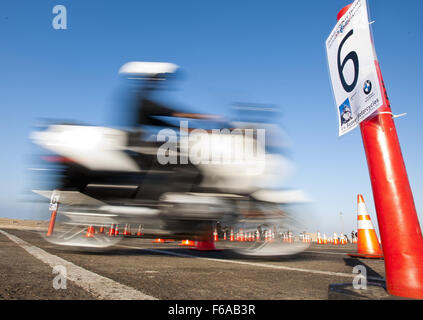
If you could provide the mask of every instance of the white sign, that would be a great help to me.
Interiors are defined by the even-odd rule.
[[[57,211],[60,195],[59,193],[53,192],[51,198],[49,208],[50,211]]]
[[[359,123],[368,117],[377,109],[382,105],[383,101],[376,69],[376,55],[374,49],[369,23],[368,12],[366,0],[356,0],[344,15],[338,22],[326,41],[326,48],[331,81],[338,114],[339,128],[339,134],[340,136],[348,132],[357,127]]]

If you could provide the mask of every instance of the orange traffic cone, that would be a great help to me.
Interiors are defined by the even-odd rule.
[[[89,226],[87,229],[87,231],[85,237],[89,238],[93,238],[94,236],[95,230],[93,226]]]
[[[215,243],[216,242],[218,241],[218,233],[216,229],[214,229],[213,235]]]
[[[358,201],[358,209],[357,213],[358,225],[358,240],[357,247],[358,251],[357,254],[350,254],[348,255],[354,257],[369,258],[383,258],[383,253],[380,246],[377,236],[376,232],[371,221],[370,215],[368,214],[366,206],[364,202],[363,196],[359,193],[357,203]]]
[[[323,244],[327,244],[328,242],[326,235],[327,234],[323,234]]]
[[[191,247],[195,246],[195,242],[191,240],[184,240],[178,245],[181,246],[191,246]]]
[[[114,226],[113,223],[110,227],[108,235],[110,236],[114,236],[115,232]]]
[[[213,241],[213,237],[209,240],[195,241],[195,248],[190,248],[190,249],[198,251],[220,251],[223,249],[217,249],[215,246],[215,242]]]
[[[242,229],[240,229],[239,232],[239,240],[237,240],[243,242],[244,240],[244,234]]]
[[[230,236],[230,240],[231,242],[235,241],[234,232],[232,228],[231,229]]]
[[[131,235],[130,228],[130,224],[128,227],[128,224],[126,224],[124,230],[123,235],[127,236],[130,235]]]
[[[114,235],[116,236],[119,235],[119,226],[118,223],[115,227],[115,231]]]
[[[154,240],[153,239],[152,243],[165,243],[165,240],[160,238],[158,238]]]
[[[104,226],[101,226],[99,229],[99,233],[102,234],[104,233]]]
[[[323,242],[321,238],[320,232],[318,232],[317,235],[317,244],[322,244]]]
[[[338,245],[339,243],[338,237],[336,233],[334,233],[333,239],[333,243],[334,245]]]
[[[140,223],[137,234],[135,235],[139,236],[142,236],[143,235],[142,230],[142,226]]]

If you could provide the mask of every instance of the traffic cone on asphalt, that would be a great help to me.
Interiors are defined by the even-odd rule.
[[[114,235],[116,236],[119,235],[119,226],[118,223],[115,227],[115,231]]]
[[[191,246],[191,247],[195,246],[195,242],[191,240],[184,240],[178,245],[181,246]]]
[[[217,242],[218,240],[218,233],[216,228],[215,228],[213,233],[214,241]]]
[[[205,238],[201,240],[195,241],[195,246],[194,248],[190,248],[191,250],[202,251],[221,251],[221,249],[218,249],[215,247],[214,236],[211,232],[210,234],[205,237]]]
[[[244,240],[244,234],[242,229],[240,229],[239,232],[239,240],[237,241],[243,242]]]
[[[104,226],[101,226],[99,229],[99,233],[102,234],[104,233]]]
[[[231,227],[230,236],[230,240],[231,242],[235,241],[234,234],[234,232],[232,228]]]
[[[110,227],[108,235],[110,236],[114,236],[115,232],[114,226],[113,223]]]
[[[334,233],[333,239],[333,243],[334,245],[338,245],[339,243],[338,237],[336,233]]]
[[[89,226],[87,229],[87,231],[85,237],[89,238],[93,238],[95,233],[95,230],[93,226]]]
[[[322,244],[322,241],[321,236],[319,231],[317,234],[317,244]]]
[[[327,234],[323,234],[323,244],[327,244],[328,243],[326,235]]]
[[[158,238],[154,240],[153,239],[152,243],[165,243],[165,240],[160,238]]]
[[[366,206],[362,195],[360,193],[357,200],[358,204],[357,216],[358,222],[358,233],[357,254],[350,254],[348,255],[354,257],[369,258],[383,258],[383,253],[378,240],[376,232],[371,221],[370,215],[368,214]]]
[[[142,230],[142,226],[140,223],[137,234],[136,235],[140,237],[141,236],[143,235]]]

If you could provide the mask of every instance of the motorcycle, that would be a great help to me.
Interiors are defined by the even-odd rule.
[[[206,117],[198,117],[200,125],[196,128],[176,127],[156,118],[162,116],[170,116],[169,109],[151,100],[151,92],[163,87],[167,80],[176,73],[179,67],[171,63],[129,62],[121,68],[120,73],[132,81],[142,84],[139,93],[145,109],[136,117],[144,119],[144,124],[153,124],[155,120],[162,129],[152,134],[135,127],[130,130],[66,123],[53,124],[31,134],[32,142],[51,153],[44,158],[58,174],[54,187],[48,190],[32,190],[37,194],[58,202],[58,212],[61,222],[56,228],[54,234],[46,239],[54,244],[75,247],[106,248],[117,244],[123,237],[111,237],[104,233],[86,237],[87,226],[100,228],[111,225],[139,225],[144,237],[148,238],[209,240],[213,234],[229,236],[230,232],[253,237],[255,241],[219,241],[220,245],[245,255],[265,256],[295,254],[306,249],[310,244],[296,241],[285,242],[286,235],[295,233],[303,227],[290,209],[293,205],[308,202],[307,198],[301,190],[276,189],[267,187],[276,181],[281,181],[293,166],[285,156],[267,150],[265,141],[266,133],[260,124],[248,122],[220,123],[220,128],[211,130],[206,128],[215,123]],[[185,118],[186,113],[175,112],[173,119]]]

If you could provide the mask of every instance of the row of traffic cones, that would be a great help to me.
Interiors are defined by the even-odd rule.
[[[324,233],[322,238],[319,232],[317,234],[317,238],[316,243],[319,244],[328,244],[341,245],[345,245],[349,243],[349,241],[342,233],[339,238],[335,232],[333,236],[328,238],[327,239],[326,234],[325,235]],[[355,243],[353,240],[351,243]]]
[[[94,237],[95,233],[101,234],[105,234],[105,228],[104,226],[100,226],[98,232],[96,232],[95,227],[91,226],[89,226],[86,232],[85,237],[90,238]],[[109,229],[107,233],[108,236],[118,236],[120,233],[119,229],[119,225],[117,223],[116,225],[112,224]],[[129,224],[126,224],[124,229],[122,233],[122,235],[127,236],[131,236],[132,234]],[[142,230],[142,225],[139,225],[138,231],[134,234],[139,237],[143,235]]]
[[[358,225],[357,239],[356,241],[358,249],[356,254],[349,254],[350,256],[368,258],[383,258],[382,250],[362,196],[358,194],[358,209],[357,213]],[[184,246],[194,247],[198,250],[216,251],[215,242],[219,241],[218,232],[214,229],[210,240],[202,241],[183,240],[179,245]],[[244,232],[242,228],[235,235],[233,228],[230,231],[229,241],[239,241],[244,242],[261,240],[259,232]],[[345,245],[349,241],[341,234],[340,239],[335,232],[333,238],[327,238],[325,233],[322,237],[318,231],[316,244],[324,244]],[[275,233],[270,229],[264,232],[263,237],[265,242],[270,242],[275,241]],[[119,226],[111,225],[108,234],[110,236],[115,236],[119,235]],[[85,237],[92,238],[96,232],[94,226],[88,226]],[[290,232],[282,235],[282,242],[293,242],[294,240]],[[131,235],[130,225],[126,224],[122,235]],[[302,238],[302,242],[308,243],[312,241],[310,235],[304,234]],[[163,239],[159,238],[153,241],[153,243],[162,243],[167,242]],[[142,236],[142,227],[140,224],[136,236]],[[104,226],[101,226],[98,233],[105,233]],[[227,241],[227,235],[225,231],[223,239]]]

